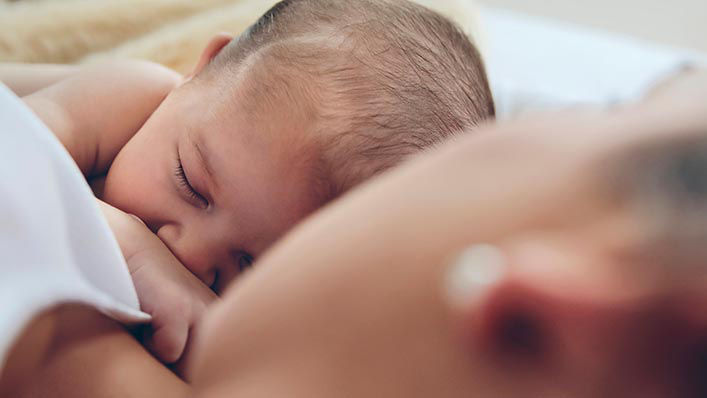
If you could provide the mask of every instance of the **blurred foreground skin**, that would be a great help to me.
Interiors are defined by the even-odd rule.
[[[601,113],[568,114],[493,128],[494,134],[481,134],[472,141],[462,141],[372,183],[296,230],[263,259],[262,266],[236,285],[207,316],[191,370],[198,397],[334,397],[695,397],[707,395],[707,270],[703,245],[707,235],[705,200],[707,145],[707,73],[693,73],[654,94],[645,103]],[[471,247],[458,261],[454,254]]]
[[[76,305],[66,305],[39,316],[27,327],[27,331],[18,341],[10,352],[0,378],[0,397],[16,398],[33,397],[90,397],[94,398],[107,397],[135,398],[142,397],[180,397],[188,395],[189,387],[153,357],[118,323],[100,314],[93,309]]]
[[[707,125],[707,73],[694,73],[652,95],[645,103],[611,111],[560,115],[490,128],[494,133],[455,143],[370,183],[301,226],[263,258],[261,265],[227,292],[224,300],[209,311],[195,348],[190,391],[106,318],[80,320],[49,318],[53,327],[80,324],[85,335],[53,332],[52,348],[34,356],[27,343],[18,345],[8,364],[33,382],[21,386],[20,378],[0,380],[0,396],[75,396],[320,397],[590,397],[693,398],[706,396],[707,274],[704,262],[704,168]],[[24,336],[48,342],[40,329]],[[33,365],[17,358],[36,359]]]

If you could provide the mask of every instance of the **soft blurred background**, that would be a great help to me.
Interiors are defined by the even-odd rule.
[[[637,100],[659,81],[688,67],[707,65],[707,0],[413,0],[438,11],[454,20],[474,36],[485,60],[499,119],[515,117],[523,113],[585,104],[606,105]],[[189,73],[209,39],[218,32],[240,33],[277,0],[0,0],[0,62],[87,63],[114,58],[139,58],[161,63],[181,73]]]
[[[165,64],[183,72],[188,72],[198,52],[214,32],[227,31],[238,34],[276,0],[0,0],[0,61],[37,62],[85,62],[92,59],[110,57],[134,57],[151,59]],[[477,34],[475,17],[479,8],[511,11],[515,17],[538,17],[551,23],[565,23],[598,31],[622,34],[648,42],[674,47],[707,52],[707,0],[701,0],[458,0],[415,0],[447,14]],[[483,19],[481,25],[483,41]]]
[[[707,52],[707,0],[542,0],[480,0],[480,4],[497,7],[502,7],[536,16],[547,17],[619,33],[623,33],[664,44],[694,49]]]

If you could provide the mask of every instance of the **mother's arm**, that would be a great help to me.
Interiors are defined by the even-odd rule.
[[[27,328],[27,332],[18,342],[10,353],[0,384],[0,396],[25,397],[93,397],[97,398],[106,397],[144,398],[164,396],[169,397],[187,397],[189,392],[188,386],[149,354],[122,326],[91,309],[78,306],[64,306],[42,315]]]

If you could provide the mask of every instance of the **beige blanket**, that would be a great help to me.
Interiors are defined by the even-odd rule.
[[[213,35],[219,32],[227,32],[237,35],[250,25],[265,11],[274,4],[276,0],[22,0],[16,1],[0,0],[0,62],[80,63],[115,57],[146,59],[161,63],[182,73],[190,72],[202,49]],[[475,17],[467,0],[414,0],[452,18],[467,30],[469,34],[475,33]]]

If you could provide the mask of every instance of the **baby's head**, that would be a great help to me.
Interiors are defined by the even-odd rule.
[[[104,193],[106,201],[143,219],[189,269],[217,291],[302,218],[368,178],[493,116],[494,108],[480,56],[468,38],[452,22],[420,6],[401,0],[292,0],[280,2],[235,41],[220,35],[207,46],[192,78],[172,92],[116,158],[108,174]]]

